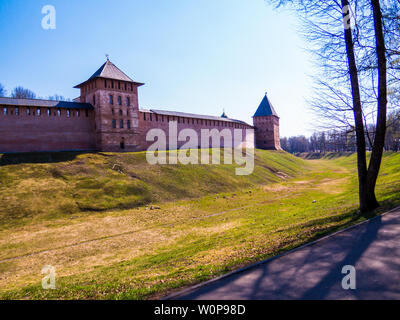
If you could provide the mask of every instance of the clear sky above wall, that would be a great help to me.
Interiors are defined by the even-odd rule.
[[[229,117],[252,123],[252,117],[267,90],[268,96],[281,119],[281,136],[309,134],[311,129],[305,98],[311,94],[311,85],[308,75],[313,74],[309,55],[303,49],[306,45],[296,32],[297,20],[287,12],[275,10],[262,0],[150,0],[108,1],[100,0],[4,1],[0,0],[0,37],[2,44],[0,52],[0,81],[9,92],[17,85],[27,87],[43,98],[56,93],[74,99],[80,92],[72,87],[86,80],[106,61],[105,54],[109,54],[112,62],[135,81],[147,83],[139,89],[139,107],[205,114],[220,116],[224,108]],[[44,30],[41,25],[43,5],[52,4],[56,10],[56,30]]]

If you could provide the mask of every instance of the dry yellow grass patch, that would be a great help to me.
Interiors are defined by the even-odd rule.
[[[191,218],[195,219],[202,216],[189,211],[190,205],[172,206],[166,210],[151,210],[143,208],[139,210],[127,210],[122,214],[106,216],[71,222],[62,226],[47,228],[40,228],[35,230],[23,229],[13,233],[5,232],[0,233],[0,260],[9,260],[0,263],[0,290],[16,288],[22,284],[26,285],[37,283],[41,278],[41,268],[45,265],[51,265],[55,267],[58,275],[63,276],[90,272],[97,266],[107,266],[153,252],[158,248],[173,244],[177,239],[185,237],[191,234],[204,234],[209,236],[226,232],[237,226],[237,222],[229,222],[214,225],[210,227],[188,226],[184,228],[170,228],[171,223],[181,223]],[[206,212],[202,212],[203,217]]]
[[[339,194],[343,192],[343,190],[342,186],[348,183],[349,177],[344,177],[346,178],[336,179],[323,179],[317,187],[321,189],[325,192],[331,194]]]
[[[263,190],[267,192],[280,192],[287,191],[291,188],[287,185],[277,184],[270,184],[272,185],[267,185],[263,187]]]
[[[217,234],[222,234],[234,228],[239,226],[241,224],[237,221],[229,221],[231,222],[227,222],[214,225],[215,226],[195,227],[191,228],[191,231],[198,234],[204,234],[208,235],[212,234],[214,236]]]
[[[313,181],[293,181],[293,183],[297,185],[302,185],[309,184]]]
[[[6,288],[10,289],[22,281],[25,285],[39,281],[41,278],[41,268],[46,265],[50,265],[54,266],[60,276],[67,276],[73,274],[78,274],[92,271],[97,266],[107,266],[127,259],[131,259],[146,252],[153,250],[158,247],[172,242],[183,234],[166,234],[160,229],[149,229],[123,235],[117,237],[100,239],[75,245],[65,246],[58,249],[54,249],[40,253],[23,257],[5,262],[12,265],[1,272],[0,288]]]

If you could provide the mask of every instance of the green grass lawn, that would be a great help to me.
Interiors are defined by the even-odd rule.
[[[175,289],[203,281],[250,263],[269,257],[365,219],[357,211],[357,178],[355,174],[355,155],[329,159],[303,160],[282,152],[257,151],[255,172],[249,176],[234,176],[234,166],[148,166],[143,153],[121,154],[84,154],[34,155],[20,159],[16,156],[2,159],[0,170],[0,298],[13,299],[148,299],[160,297]],[[377,187],[377,195],[382,205],[376,214],[400,204],[400,154],[386,153],[384,159]],[[57,274],[57,290],[43,290],[41,286],[41,270],[44,265],[55,266]]]

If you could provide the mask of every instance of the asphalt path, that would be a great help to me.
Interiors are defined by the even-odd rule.
[[[222,300],[228,299],[241,300],[253,299],[258,300],[298,299],[400,299],[400,207],[385,214],[289,252],[255,265],[251,267],[185,290],[168,298],[175,299]],[[344,289],[343,285],[355,285],[355,289]],[[350,272],[349,269],[342,270],[346,266],[354,266],[354,270]]]

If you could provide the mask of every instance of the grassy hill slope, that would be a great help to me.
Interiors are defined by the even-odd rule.
[[[255,170],[250,176],[235,176],[235,165],[148,165],[144,152],[119,154],[113,153],[74,153],[70,152],[56,153],[11,154],[0,155],[0,227],[22,223],[27,219],[31,220],[55,218],[77,213],[121,209],[128,209],[148,204],[174,200],[195,198],[210,194],[226,192],[282,180],[286,176],[293,177],[305,170],[306,162],[284,152],[264,151],[256,151]]]
[[[36,187],[36,201],[47,204],[57,219],[50,219],[45,206],[42,211],[28,212],[23,225],[3,227],[0,231],[0,299],[144,299],[161,297],[172,290],[203,281],[256,261],[270,257],[366,219],[359,214],[355,155],[331,159],[307,160],[296,159],[284,153],[259,151],[257,155],[255,173],[246,177],[234,176],[233,166],[179,167],[147,167],[142,154],[56,154],[44,164],[43,157],[30,160],[42,163],[35,165],[24,163],[2,166],[0,171],[12,191],[2,186],[2,199],[13,196],[13,191],[22,201],[35,204],[35,197],[22,187],[28,185]],[[63,197],[76,200],[82,191],[88,204],[91,197],[96,205],[121,205],[99,187],[78,189],[79,184],[87,181],[103,183],[103,179],[108,179],[105,185],[110,187],[109,192],[123,184],[138,181],[146,187],[147,194],[140,189],[131,195],[147,201],[175,200],[163,202],[158,210],[149,210],[143,206],[132,209],[116,209],[100,211],[79,211],[73,214],[63,213],[60,206]],[[400,204],[400,153],[385,153],[377,186],[377,197],[382,206],[375,215]],[[41,288],[42,266],[51,264],[57,270],[57,290],[45,290]],[[3,215],[11,219],[13,211],[3,206]],[[4,162],[19,162],[16,157],[5,156]],[[7,203],[23,209],[23,205],[9,199]],[[112,168],[115,162],[122,166],[121,173]],[[284,173],[291,175],[292,179],[282,179]],[[139,205],[134,201],[123,205]],[[55,187],[57,183],[63,186],[62,190]],[[53,186],[45,185],[50,180]]]

